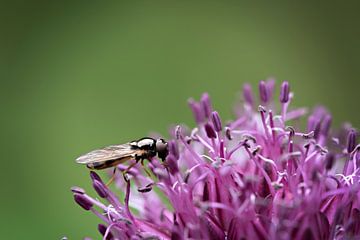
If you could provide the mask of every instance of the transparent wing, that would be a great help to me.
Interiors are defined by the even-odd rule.
[[[134,158],[136,154],[140,154],[138,149],[132,149],[131,145],[127,143],[128,144],[114,145],[108,146],[104,148],[100,149],[94,150],[77,158],[75,162],[82,164],[96,163],[125,158]]]

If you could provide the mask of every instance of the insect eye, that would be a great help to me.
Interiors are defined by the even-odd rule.
[[[168,154],[168,146],[167,142],[164,142],[166,141],[162,139],[158,139],[156,142],[156,150],[158,154],[159,159],[160,158],[164,161],[166,157]]]

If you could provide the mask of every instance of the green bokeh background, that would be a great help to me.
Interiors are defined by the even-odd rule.
[[[356,128],[360,125],[358,101],[360,67],[359,24],[358,5],[354,3],[277,3],[268,1],[254,4],[234,2],[135,1],[111,3],[99,2],[68,2],[12,1],[8,3],[1,2],[1,42],[0,48],[1,106],[1,233],[2,239],[60,239],[63,235],[75,240],[88,235],[98,240],[97,225],[98,219],[75,204],[69,189],[72,185],[79,185],[92,192],[87,169],[74,163],[75,157],[91,149],[114,143],[120,143],[147,135],[153,131],[167,135],[167,128],[174,123],[194,124],[186,102],[190,96],[198,98],[203,91],[210,92],[215,107],[221,114],[223,119],[231,119],[232,107],[244,82],[255,83],[270,76],[276,77],[278,83],[283,80],[289,80],[295,93],[295,106],[323,104],[333,113],[335,125],[339,126],[342,121],[351,121]]]

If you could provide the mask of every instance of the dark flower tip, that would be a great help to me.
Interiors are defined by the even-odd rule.
[[[289,137],[291,138],[294,137],[295,133],[295,131],[294,127],[290,126],[286,126],[285,131],[286,129],[289,133]]]
[[[149,183],[151,184],[148,184],[144,187],[138,188],[138,192],[144,193],[149,192],[152,190],[153,183]]]
[[[348,153],[350,153],[355,149],[356,143],[356,131],[353,129],[351,129],[348,135],[347,142],[347,149]]]
[[[267,103],[269,99],[268,98],[268,92],[267,87],[265,81],[261,81],[259,84],[259,88],[260,98],[263,103]]]
[[[214,126],[214,128],[216,132],[220,132],[222,129],[222,125],[220,117],[218,113],[219,112],[213,111],[215,112],[212,112],[211,116],[212,122]]]
[[[108,190],[103,183],[97,180],[93,180],[93,187],[98,194],[101,198],[105,198],[108,197]]]
[[[305,139],[310,139],[314,137],[315,136],[314,131],[309,131],[311,132],[302,134],[302,137]]]
[[[260,105],[258,107],[258,111],[261,113],[266,113],[266,110],[264,106]]]
[[[284,81],[281,86],[280,97],[280,102],[283,103],[287,103],[289,100],[289,93],[290,89],[289,84],[287,81]]]
[[[98,224],[98,230],[103,237],[106,233],[107,229],[107,228],[106,226],[102,224]],[[114,239],[113,238],[113,236],[111,232],[109,232],[106,238],[106,240]]]
[[[82,194],[75,193],[74,195],[74,199],[80,206],[86,210],[90,210],[92,208],[93,204],[87,197]]]
[[[93,171],[90,171],[90,176],[93,181],[96,180],[100,181],[101,183],[102,181],[99,175]]]
[[[232,140],[231,129],[229,127],[225,127],[225,133],[228,140]]]
[[[85,192],[85,190],[79,187],[75,186],[71,188],[71,190],[73,193],[84,194]]]
[[[205,130],[208,138],[216,139],[214,138],[218,137],[216,135],[216,133],[212,125],[208,123],[206,123],[204,127],[205,127]]]
[[[325,161],[325,166],[326,170],[330,170],[333,166],[334,165],[335,157],[332,153],[328,153],[326,156]]]

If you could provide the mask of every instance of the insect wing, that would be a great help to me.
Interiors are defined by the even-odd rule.
[[[136,153],[138,152],[138,149],[133,149],[130,144],[125,144],[117,145],[113,145],[100,149],[94,150],[84,155],[83,155],[76,159],[76,162],[82,164],[87,164],[104,162],[112,160],[134,158]]]

